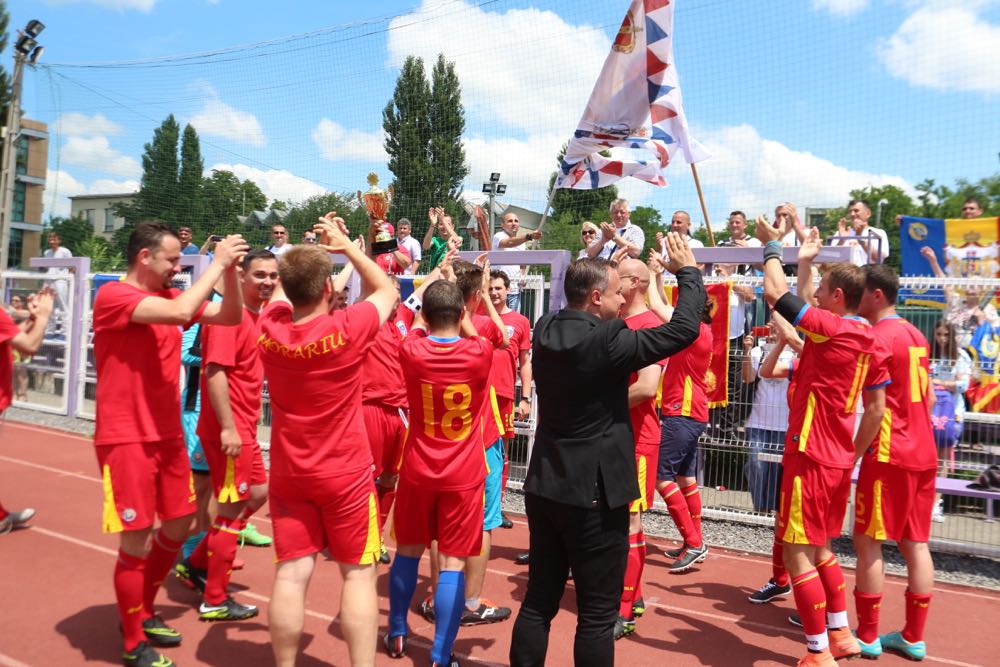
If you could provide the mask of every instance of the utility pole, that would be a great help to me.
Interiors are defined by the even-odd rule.
[[[3,158],[0,167],[0,194],[2,198],[0,205],[0,270],[4,270],[8,267],[10,238],[17,153],[17,142],[20,137],[20,122],[21,118],[20,103],[24,64],[35,65],[45,48],[37,44],[36,38],[45,28],[44,24],[37,20],[30,20],[23,30],[19,30],[14,50],[14,66],[12,78],[12,94],[5,127],[3,133]]]

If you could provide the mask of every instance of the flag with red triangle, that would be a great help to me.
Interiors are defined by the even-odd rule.
[[[603,187],[629,176],[662,186],[667,184],[662,172],[679,150],[685,162],[696,163],[711,156],[689,133],[673,56],[674,0],[632,0],[573,138],[569,142],[556,179],[555,188],[592,189]]]

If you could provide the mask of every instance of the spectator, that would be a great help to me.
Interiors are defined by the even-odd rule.
[[[985,321],[985,316],[980,304],[983,296],[981,288],[966,288],[964,297],[960,291],[949,285],[944,287],[944,293],[946,301],[946,308],[943,321],[954,326],[956,345],[961,349],[967,348],[971,343],[973,334],[979,325]],[[920,251],[930,265],[935,277],[942,278],[947,277],[938,260],[935,252],[928,246],[922,246]]]
[[[727,405],[711,409],[713,427],[710,435],[716,439],[731,440],[737,439],[737,429],[747,419],[754,396],[754,385],[744,383],[740,372],[742,359],[741,351],[744,335],[749,332],[753,317],[754,311],[747,307],[755,305],[755,293],[753,288],[745,284],[732,284],[728,297],[729,315],[729,361],[727,392]],[[739,267],[733,264],[715,264],[716,275],[730,277]]]
[[[580,238],[583,248],[578,252],[577,259],[582,259],[588,257],[588,248],[593,245],[599,245],[598,240],[600,233],[599,227],[591,221],[585,221],[581,227],[581,236]]]
[[[273,240],[272,244],[266,247],[276,257],[280,257],[285,252],[292,248],[292,244],[288,243],[288,235],[287,230],[284,225],[279,224],[272,226],[272,236]]]
[[[422,242],[422,250],[428,252],[428,264],[424,267],[425,271],[434,270],[451,248],[460,248],[462,244],[462,239],[454,229],[452,217],[444,212],[442,207],[428,209],[429,226]],[[437,235],[433,235],[436,229]]]
[[[587,246],[587,257],[599,257],[603,259],[610,260],[615,251],[621,248],[627,248],[627,256],[634,258],[638,258],[644,247],[645,239],[643,230],[630,222],[629,203],[626,199],[620,198],[611,203],[610,212],[613,224],[602,222],[600,226],[602,232],[601,239],[601,244]]]
[[[852,263],[859,265],[870,263],[882,263],[889,257],[889,244],[888,237],[885,231],[881,229],[870,227],[869,222],[872,212],[869,204],[863,200],[855,199],[848,203],[848,218],[841,218],[838,222],[838,238],[834,241],[834,245],[841,246],[845,245],[858,248],[858,252],[852,255]]]
[[[395,230],[392,224],[385,221],[371,219],[368,234],[368,244],[369,252],[380,268],[388,274],[397,275],[401,274],[412,264],[412,259],[408,251],[394,238]],[[385,242],[395,240],[397,241],[396,249],[390,252],[383,252],[379,254],[373,254],[375,242]]]
[[[680,234],[686,239],[690,248],[704,248],[704,244],[700,241],[692,237],[690,233],[691,223],[690,215],[685,211],[679,210],[674,212],[671,219],[671,230]]]
[[[61,236],[55,231],[49,233],[47,239],[49,247],[43,253],[44,258],[53,258],[57,259],[72,258],[73,254],[69,249],[61,246]],[[57,296],[55,310],[58,311],[66,311],[69,300],[69,286],[67,280],[56,280],[53,285]],[[55,267],[49,267],[46,272],[50,274],[59,273],[66,269]]]
[[[971,197],[964,200],[961,210],[961,218],[966,219],[975,219],[983,216],[984,212],[981,202],[975,198]]]
[[[972,361],[967,351],[958,345],[955,325],[943,319],[935,324],[930,363],[931,380],[935,398],[932,414],[932,422],[939,460],[941,464],[940,474],[947,475],[954,467],[955,448],[962,434],[966,409],[964,396],[969,384],[972,367]],[[932,517],[935,522],[944,522],[943,507],[939,496],[936,502]]]
[[[192,231],[190,227],[181,227],[178,231],[178,237],[181,243],[181,254],[186,255],[194,255],[199,254],[200,250],[199,247],[192,242]]]
[[[412,275],[417,273],[419,269],[419,265],[422,258],[422,250],[421,245],[416,239],[411,236],[412,228],[412,224],[410,220],[406,218],[400,218],[397,224],[397,228],[396,232],[399,245],[407,251],[412,259],[412,263],[404,270],[404,275]]]
[[[805,230],[799,218],[796,206],[791,202],[782,202],[775,209],[775,225],[779,225],[784,221],[789,230],[782,239],[782,245],[788,247],[800,245],[805,238]]]
[[[316,232],[308,228],[303,234],[301,242],[303,244],[311,245],[317,243],[317,237]]]
[[[13,400],[27,400],[27,391],[29,382],[27,365],[31,362],[31,355],[25,354],[14,348],[13,353]],[[10,307],[6,309],[12,320],[23,328],[30,321],[31,315],[23,296],[15,294],[10,297]]]
[[[543,235],[541,231],[530,232],[518,237],[519,223],[517,214],[510,212],[503,214],[502,229],[493,236],[492,243],[492,249],[505,251],[514,250],[532,240],[538,240]],[[502,265],[495,268],[506,274],[510,285],[507,296],[507,307],[514,311],[519,313],[520,301],[520,290],[524,283],[525,267],[516,265]]]

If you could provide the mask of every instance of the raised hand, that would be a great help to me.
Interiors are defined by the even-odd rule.
[[[319,219],[313,230],[319,234],[319,246],[330,252],[337,253],[342,253],[350,246],[354,245],[349,236],[346,224],[343,219],[337,216],[335,211],[331,211]]]
[[[220,262],[224,267],[229,268],[234,267],[241,262],[243,258],[249,250],[249,245],[240,234],[231,234],[226,236],[223,240],[217,243],[214,250],[214,260]]]
[[[489,300],[490,272],[490,264],[489,260],[485,258],[485,253],[476,260],[482,259],[482,275],[480,288],[484,299]]]
[[[666,269],[672,273],[676,274],[680,269],[687,267],[696,267],[694,257],[686,239],[676,232],[668,232],[666,239],[666,247],[668,258]]]
[[[651,249],[648,255],[647,267],[654,276],[657,276],[663,273],[664,269],[664,261],[662,255],[655,250]],[[658,233],[658,235],[662,240],[662,235]]]
[[[798,258],[799,262],[807,261],[811,262],[818,254],[822,246],[822,242],[819,236],[819,230],[814,227],[809,230],[799,249]]]
[[[615,239],[615,227],[607,222],[601,222],[600,227],[602,234],[602,240],[605,242]]]
[[[774,226],[769,222],[765,216],[759,214],[755,221],[755,234],[758,240],[763,244],[773,241],[781,241],[787,231],[787,227],[784,217],[779,217]]]
[[[615,250],[610,259],[611,263],[616,264],[616,265],[625,259],[628,255],[629,250],[628,246],[621,246]]]
[[[36,294],[29,296],[26,303],[26,307],[32,317],[48,317],[51,313],[54,307],[56,292],[51,286],[45,286]]]
[[[839,219],[837,227],[837,232],[839,236],[844,236],[848,235],[849,229],[848,221],[843,217]]]

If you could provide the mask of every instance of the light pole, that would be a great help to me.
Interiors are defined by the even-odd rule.
[[[19,30],[14,50],[14,66],[12,80],[12,91],[8,115],[3,132],[3,155],[0,177],[0,194],[2,198],[0,205],[0,270],[7,269],[9,260],[9,249],[16,165],[16,144],[20,134],[20,101],[24,63],[35,65],[45,48],[38,44],[36,38],[45,28],[44,24],[37,20],[30,20],[23,30]]]
[[[882,211],[883,207],[889,203],[887,199],[881,199],[877,202],[876,221],[876,227],[881,228],[881,219]]]
[[[489,218],[489,229],[491,238],[496,232],[494,225],[494,203],[495,197],[504,195],[506,191],[506,184],[500,183],[500,172],[492,172],[488,182],[483,183],[482,192],[488,195],[489,201],[489,209],[488,214]],[[488,248],[483,250],[490,250]]]

